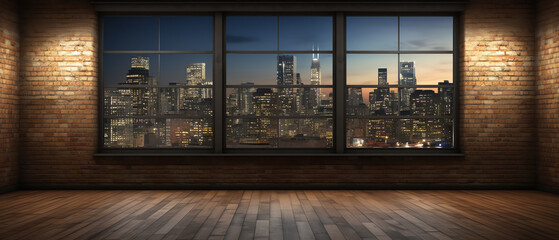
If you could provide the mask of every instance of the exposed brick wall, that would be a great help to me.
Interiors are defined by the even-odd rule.
[[[16,1],[6,0],[0,0],[0,192],[16,188],[18,177],[18,77],[19,40],[18,23],[18,18]]]
[[[538,150],[539,154],[538,169],[538,185],[542,188],[548,190],[559,191],[559,88],[559,2],[551,0],[541,0],[538,5],[537,30],[538,72],[538,80],[537,84],[538,92],[538,129],[539,143]]]
[[[535,8],[528,0],[472,1],[463,15],[462,24],[463,34],[460,67],[461,82],[460,119],[461,144],[466,157],[359,157],[306,158],[290,157],[243,158],[199,157],[165,159],[153,157],[119,158],[94,157],[97,137],[97,27],[95,13],[86,1],[72,1],[50,0],[47,5],[38,0],[24,6],[22,16],[22,42],[21,101],[24,106],[21,113],[22,153],[22,186],[29,188],[88,187],[253,187],[264,186],[287,187],[379,187],[387,188],[410,187],[461,187],[465,188],[488,187],[534,187],[536,177],[535,136],[535,41],[534,30]],[[181,160],[188,164],[171,164]],[[123,163],[106,165],[102,162]],[[144,164],[125,164],[135,162]]]

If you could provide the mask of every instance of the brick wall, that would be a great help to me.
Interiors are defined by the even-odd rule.
[[[559,88],[559,2],[551,0],[541,0],[538,5],[537,31],[538,71],[538,80],[537,84],[538,94],[538,129],[539,143],[538,150],[539,154],[538,169],[538,185],[542,188],[548,190],[559,191]]]
[[[19,41],[18,22],[17,7],[15,1],[5,0],[0,0],[0,192],[16,188],[18,177],[18,114],[18,73]]]
[[[461,23],[464,36],[461,41],[460,80],[460,134],[465,157],[333,157],[329,158],[297,157],[247,157],[243,158],[205,157],[175,158],[140,157],[116,158],[94,157],[97,137],[97,27],[95,13],[86,1],[50,0],[47,5],[39,1],[28,1],[22,12],[21,103],[25,106],[21,113],[22,155],[22,187],[32,188],[89,187],[95,188],[117,187],[170,187],[174,188],[207,187],[305,187],[404,188],[408,187],[431,188],[494,188],[535,187],[536,171],[534,150],[536,145],[535,124],[535,43],[534,26],[535,10],[530,1],[472,1],[465,12]]]

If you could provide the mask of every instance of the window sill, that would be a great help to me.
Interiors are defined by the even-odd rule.
[[[430,152],[428,153],[342,153],[338,154],[334,153],[309,153],[305,154],[301,153],[224,153],[218,154],[214,153],[210,154],[198,153],[200,154],[194,153],[190,154],[186,153],[96,153],[92,155],[95,157],[264,157],[268,156],[273,157],[464,157],[465,153],[434,153]]]

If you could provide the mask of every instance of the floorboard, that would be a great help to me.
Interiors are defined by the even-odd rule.
[[[110,191],[94,190],[68,190],[64,191],[18,191],[0,195],[0,239],[197,239],[383,239],[437,239],[446,240],[467,239],[559,239],[559,195],[535,191],[505,190],[500,191],[464,190],[279,190],[149,190],[114,190]]]

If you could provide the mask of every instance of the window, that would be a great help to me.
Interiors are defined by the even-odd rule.
[[[227,16],[226,24],[226,147],[231,149],[246,148],[266,148],[289,149],[296,148],[329,149],[333,148],[332,73],[332,16]]]
[[[150,149],[179,148],[196,149],[213,148],[214,142],[213,118],[214,108],[212,71],[213,61],[213,18],[209,16],[136,16],[132,17],[106,16],[103,20],[104,27],[103,40],[103,110],[103,145],[105,149]]]
[[[116,16],[110,15],[102,16],[101,104],[100,129],[100,152],[118,152],[241,153],[338,153],[394,151],[434,151],[455,150],[455,104],[456,52],[454,32],[455,16],[356,16],[340,14],[334,15],[228,15],[216,14],[205,16]]]
[[[454,107],[453,56],[453,17],[443,16],[426,17],[422,16],[375,16],[371,17],[355,16],[347,16],[347,27],[346,66],[347,71],[346,84],[347,93],[346,106],[346,148],[452,148],[454,143],[453,131],[454,125]]]

